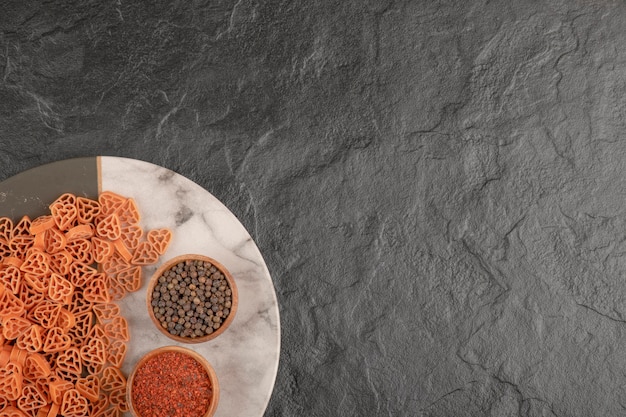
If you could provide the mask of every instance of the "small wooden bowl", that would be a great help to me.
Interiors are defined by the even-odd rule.
[[[138,370],[150,359],[158,355],[168,352],[178,352],[190,356],[200,363],[207,373],[211,382],[212,390],[212,394],[209,406],[207,410],[201,417],[212,417],[217,409],[220,391],[217,376],[214,370],[208,361],[203,356],[192,350],[187,348],[176,346],[164,346],[151,351],[144,355],[134,366],[128,378],[127,383],[126,395],[130,413],[135,417],[142,417],[140,413],[136,410],[133,400],[133,388],[134,380]]]
[[[148,312],[153,322],[160,331],[166,336],[178,342],[185,343],[202,343],[213,339],[219,336],[227,329],[234,319],[238,304],[238,293],[233,276],[223,265],[214,259],[203,255],[193,254],[186,254],[171,259],[165,262],[154,274],[150,280],[147,290],[147,294],[146,299]],[[231,290],[231,306],[229,315],[222,323],[220,328],[207,335],[193,338],[180,336],[171,334],[167,329],[163,328],[161,324],[154,314],[152,303],[152,294],[160,276],[176,264],[187,260],[209,262],[219,270],[224,276]]]

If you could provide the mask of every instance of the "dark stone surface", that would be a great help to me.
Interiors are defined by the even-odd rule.
[[[619,1],[334,1],[218,0],[4,1],[0,18],[0,180],[39,164],[77,156],[116,155],[146,160],[177,171],[211,191],[239,217],[256,240],[272,274],[280,304],[283,341],[279,373],[266,416],[485,416],[574,417],[623,415],[626,404],[626,282],[625,140],[626,121],[626,7]]]

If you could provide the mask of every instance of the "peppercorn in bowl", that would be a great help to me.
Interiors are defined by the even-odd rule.
[[[184,343],[199,343],[211,340],[223,333],[233,321],[237,308],[238,301],[237,290],[234,279],[228,270],[216,260],[203,255],[190,254],[178,256],[167,261],[155,272],[149,283],[146,298],[149,315],[161,332],[171,339]]]

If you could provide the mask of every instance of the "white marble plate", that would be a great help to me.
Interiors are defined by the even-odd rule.
[[[166,227],[173,231],[172,243],[157,265],[144,268],[144,284],[142,289],[125,297],[119,304],[130,325],[131,339],[123,369],[127,376],[135,362],[149,350],[168,345],[182,345],[161,334],[150,319],[146,308],[146,288],[148,279],[161,263],[170,258],[187,253],[202,254],[216,259],[229,269],[236,281],[239,293],[239,306],[232,324],[222,335],[209,342],[183,345],[202,354],[215,369],[220,385],[220,399],[215,417],[251,417],[263,415],[271,395],[278,367],[280,344],[280,327],[277,301],[271,277],[261,254],[249,234],[233,214],[210,193],[190,180],[165,168],[138,160],[115,157],[98,157],[64,161],[31,170],[0,183],[0,210],[11,215],[22,213],[24,208],[32,208],[31,214],[48,204],[42,194],[62,190],[65,182],[75,188],[75,176],[85,176],[80,181],[89,181],[89,168],[79,172],[67,172],[69,167],[75,171],[77,167],[97,163],[98,191],[109,190],[135,199],[142,215],[143,230]],[[28,184],[45,185],[46,181],[51,181],[51,190],[27,193]],[[64,191],[79,193],[77,188]],[[22,202],[28,206],[15,209]],[[94,191],[85,191],[85,196]]]

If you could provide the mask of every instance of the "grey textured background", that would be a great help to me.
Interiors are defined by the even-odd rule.
[[[573,417],[626,415],[626,282],[626,140],[626,4],[622,1],[359,1],[302,0],[2,1],[0,16],[0,180],[40,164],[76,156],[117,155],[145,160],[177,171],[208,189],[238,216],[257,242],[273,277],[280,305],[283,343],[277,383],[265,416],[484,416]]]

